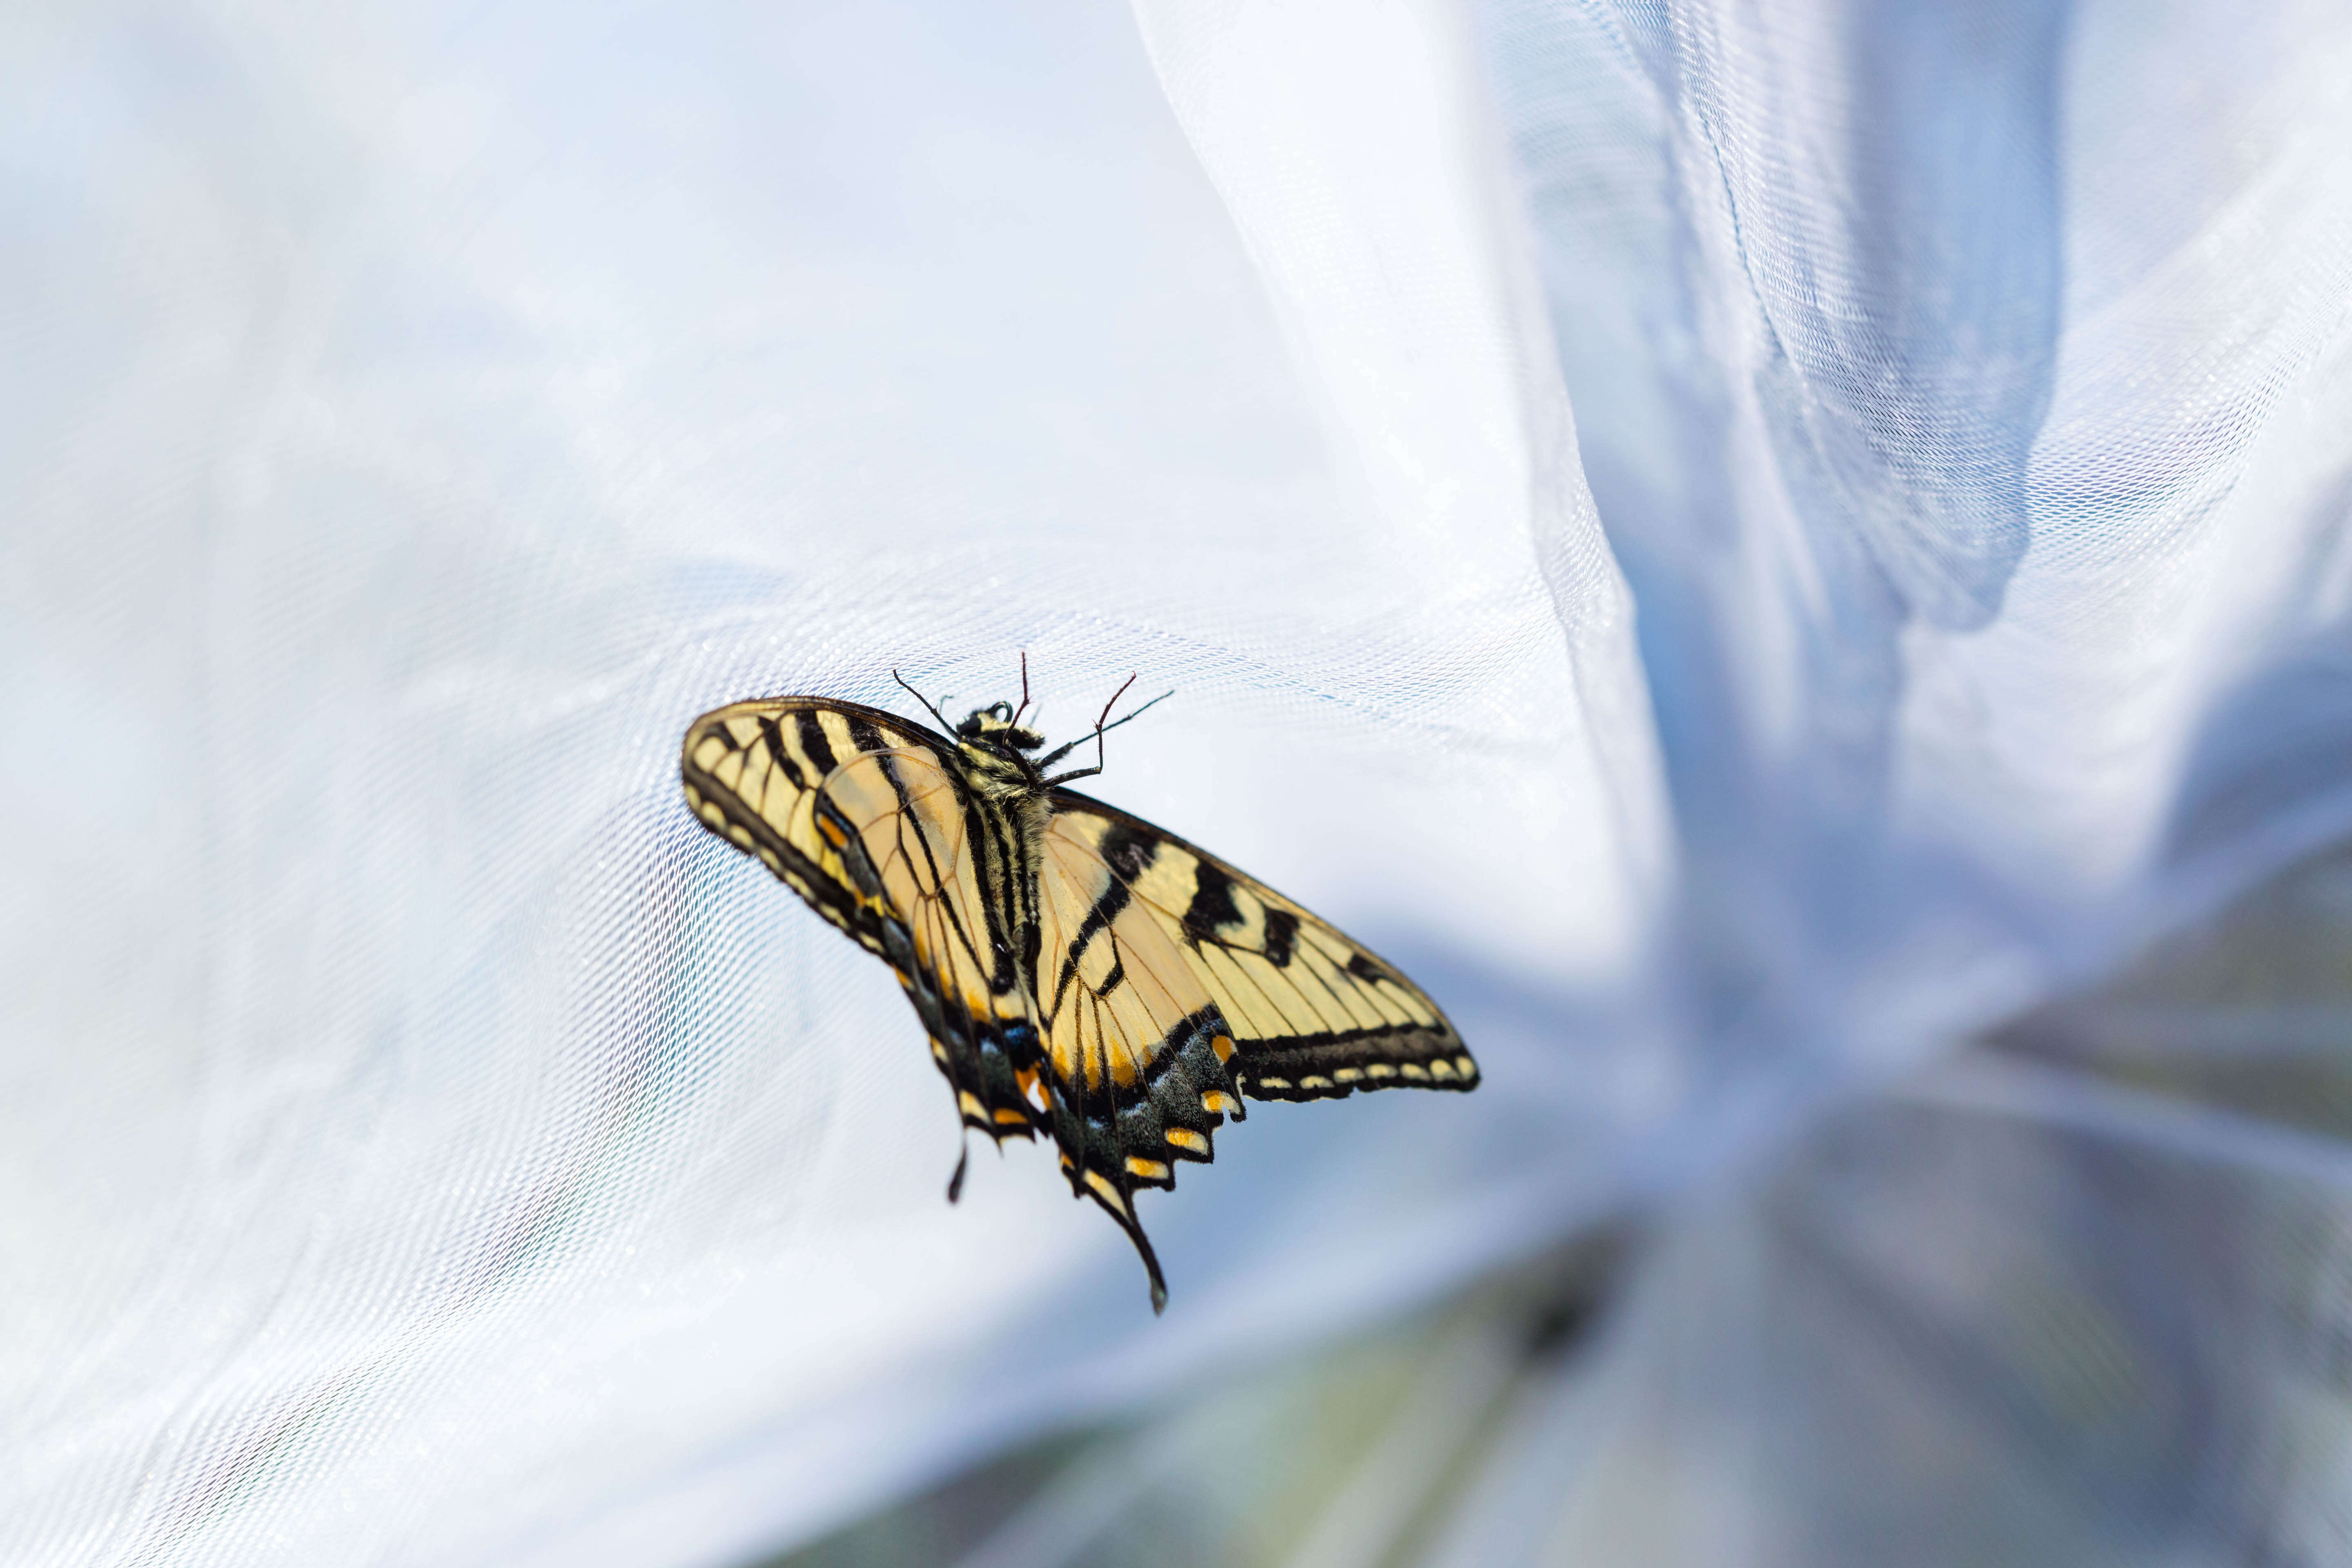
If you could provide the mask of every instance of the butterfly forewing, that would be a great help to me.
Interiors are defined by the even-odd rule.
[[[1150,911],[1136,900],[1126,875],[1139,847],[1117,836],[1092,833],[1082,820],[1055,817],[1046,829],[1039,875],[1042,942],[1036,984],[1047,1057],[1060,1092],[1086,1121],[1087,1166],[1118,1184],[1172,1185],[1172,1161],[1211,1159],[1211,1133],[1226,1114],[1240,1115],[1242,1107],[1224,1065],[1235,1050],[1231,1031],[1211,992]]]
[[[1479,1071],[1441,1009],[1392,966],[1319,918],[1214,857],[1125,813],[1067,791],[1057,791],[1050,845],[1088,846],[1117,871],[1131,894],[1131,908],[1151,919],[1229,1026],[1234,1048],[1229,1068],[1245,1094],[1259,1099],[1298,1100],[1339,1097],[1360,1089],[1407,1086],[1466,1089],[1475,1086]]]
[[[758,858],[822,914],[891,963],[930,1037],[934,1058],[953,1086],[964,1121],[993,1135],[1030,1135],[1038,1037],[1007,934],[1002,890],[1011,879],[1003,837],[961,784],[950,744],[890,715],[821,700],[788,698],[737,704],[708,715],[688,732],[682,763],[688,804],[707,826]]]

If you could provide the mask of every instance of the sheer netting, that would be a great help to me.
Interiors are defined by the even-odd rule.
[[[2163,1088],[2288,1037],[2341,1050],[2352,1013],[2289,997],[2215,1022],[2176,996],[2097,989],[2146,945],[2352,827],[2352,20],[2339,5],[2032,0],[1324,0],[349,6],[18,5],[0,22],[5,525],[0,531],[0,1560],[30,1564],[720,1564],[798,1539],[1016,1437],[1313,1347],[1636,1208],[1656,1217],[1594,1379],[1503,1446],[1432,1562],[2326,1562],[2347,1550],[2352,1414],[2343,1360],[2352,1167],[2337,1131]],[[1048,732],[1069,739],[1129,671],[1177,696],[1111,738],[1099,794],[1250,868],[1395,959],[1448,1008],[1486,1072],[1479,1093],[1255,1108],[1177,1192],[1140,1202],[1173,1295],[1155,1322],[1129,1244],[1030,1147],[980,1152],[951,1210],[958,1119],[892,978],[684,812],[676,748],[694,715],[737,697],[810,690],[912,711],[890,672],[965,706],[1014,694],[1025,649]],[[1960,1072],[1953,1048],[2020,1016],[2074,1020]]]

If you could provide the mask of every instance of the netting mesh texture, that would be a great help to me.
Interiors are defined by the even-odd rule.
[[[1646,1199],[1690,1215],[1633,1296],[1602,1439],[1545,1464],[1628,1464],[1708,1521],[1621,1561],[1874,1561],[1949,1496],[1891,1468],[1879,1534],[1822,1523],[1843,1493],[1740,1466],[1786,1341],[1706,1327],[1756,1257],[1756,1225],[1937,1269],[1937,1231],[2062,1237],[2074,1180],[2130,1185],[2159,1230],[2268,1191],[2227,1121],[2089,1126],[2065,1058],[2001,1085],[2018,1150],[1902,1128],[1851,1159],[1912,1163],[1885,1182],[1766,1179],[1830,1105],[1916,1118],[1940,1056],[2347,829],[2352,29],[2326,5],[1139,4],[1132,14],[1047,0],[1014,7],[23,8],[3,23],[7,528],[0,533],[0,987],[8,1089],[0,1098],[0,1557],[35,1563],[723,1563],[807,1531],[1008,1437],[1328,1338]],[[1126,1245],[1029,1149],[986,1160],[950,1211],[955,1118],[891,979],[682,813],[674,748],[703,709],[782,689],[892,704],[891,669],[975,705],[1008,692],[1023,648],[1064,737],[1132,669],[1180,696],[1114,739],[1100,793],[1265,875],[1400,962],[1448,1006],[1487,1071],[1482,1092],[1265,1109],[1146,1215],[1175,1295],[1154,1324]],[[2241,1506],[2131,1510],[2242,1437],[2299,1552],[2334,1540],[2333,1385],[2272,1368],[2211,1374],[2210,1447],[2115,1447],[2079,1482],[2164,1547],[2252,1561]],[[2065,1298],[2132,1306],[2163,1294],[2181,1251],[2121,1244]],[[2332,1226],[2337,1145],[2305,1130],[2295,1236]],[[2229,1318],[2196,1305],[2135,1353],[2155,1387]],[[1827,1455],[1903,1405],[1855,1395],[1808,1406]],[[2261,1297],[2284,1256],[2252,1247],[2215,1262],[2214,1300]],[[1996,1415],[1983,1454],[2044,1452],[2064,1434]],[[1828,1361],[1841,1307],[1777,1297]],[[2086,1138],[2138,1140],[2084,1178]],[[2190,1013],[2144,1010],[2208,1056]]]

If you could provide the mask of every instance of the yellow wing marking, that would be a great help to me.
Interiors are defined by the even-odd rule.
[[[1310,912],[1223,862],[1144,822],[1086,798],[1058,791],[1049,837],[1115,868],[1133,898],[1120,921],[1146,913],[1230,1026],[1232,1045],[1221,1052],[1248,1092],[1279,1098],[1316,1098],[1402,1084],[1462,1089],[1475,1085],[1478,1071],[1440,1008],[1390,964]]]

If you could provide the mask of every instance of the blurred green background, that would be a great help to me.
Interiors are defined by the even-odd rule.
[[[1488,1514],[1517,1511],[1510,1534],[1547,1561],[1601,1561],[1564,1545],[1555,1526],[1579,1453],[1559,1452],[1562,1409],[1598,1365],[1615,1303],[1642,1272],[1649,1248],[1631,1220],[1488,1278],[1443,1303],[1289,1363],[1249,1366],[1188,1397],[1034,1441],[803,1547],[767,1560],[760,1568],[1377,1568],[1477,1561]],[[1851,1163],[1855,1129],[1887,1115],[1885,1105],[2016,1102],[2022,1121],[2048,1118],[2087,1094],[2108,1138],[2181,1136],[2224,1163],[2237,1136],[2316,1152],[2352,1135],[2352,848],[2307,858],[2194,929],[2154,946],[2111,984],[2039,1009],[1906,1083],[1828,1118],[1811,1140]],[[1842,1346],[1855,1363],[1935,1360],[1953,1344],[2000,1407],[1993,1427],[2032,1434],[2054,1476],[2100,1473],[2122,1444],[2137,1476],[2197,1468],[2163,1448],[2171,1426],[2188,1433],[2182,1457],[2208,1452],[2212,1414],[2181,1413],[2147,1327],[2086,1277],[2073,1279],[2059,1266],[1977,1272],[2000,1293],[1999,1332],[1921,1311],[1880,1311]],[[2346,1251],[2302,1220],[2215,1264],[2263,1298],[2257,1316],[2304,1346],[2352,1343],[2328,1321]],[[1999,1516],[2028,1508],[2013,1495],[1986,1489],[1972,1542],[1928,1555],[1988,1562],[2049,1556],[2080,1531]],[[2326,1466],[2352,1442],[2352,1397],[2301,1415],[2290,1453],[2272,1453],[2268,1468]],[[1822,1154],[1801,1150],[1748,1179],[1762,1190],[1816,1179]],[[1980,1459],[1949,1453],[1931,1461],[1978,1494]],[[1989,1244],[1921,1234],[1912,1245],[1969,1259]],[[2145,1510],[2146,1500],[2101,1500],[2093,1487],[2084,1508]],[[2156,1275],[2184,1265],[2179,1250],[2157,1258]]]

